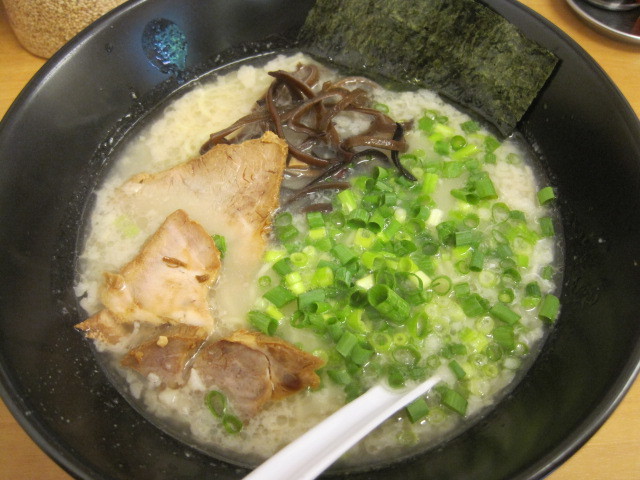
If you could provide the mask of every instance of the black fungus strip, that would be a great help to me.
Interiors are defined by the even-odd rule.
[[[327,213],[332,211],[333,207],[331,203],[328,203],[324,202],[326,203],[321,203],[309,205],[301,209],[302,213],[317,212],[323,212]]]
[[[400,173],[406,178],[411,181],[417,181],[416,177],[403,166],[400,161],[399,154],[399,150],[392,150],[391,155],[392,161]],[[403,137],[404,133],[404,129],[400,123],[396,123],[396,129],[393,136],[393,141],[400,141]]]

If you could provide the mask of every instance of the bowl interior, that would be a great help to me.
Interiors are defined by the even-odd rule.
[[[123,400],[98,367],[87,342],[72,328],[79,316],[72,288],[76,247],[82,219],[93,186],[100,177],[111,152],[123,135],[167,96],[190,80],[216,67],[253,54],[290,46],[312,2],[279,0],[218,2],[156,0],[130,2],[91,27],[47,63],[16,101],[0,126],[0,220],[0,245],[5,252],[0,261],[0,394],[23,426],[46,451],[73,475],[81,478],[226,479],[243,477],[247,471],[203,455],[158,431]],[[555,53],[562,61],[550,82],[521,123],[521,131],[538,153],[559,195],[566,249],[561,318],[536,362],[516,389],[482,421],[436,450],[374,472],[349,475],[350,479],[381,478],[459,479],[541,478],[579,447],[611,413],[637,373],[640,360],[640,268],[640,126],[631,108],[599,67],[566,36],[521,5],[505,0],[486,1],[529,36]],[[140,41],[147,22],[160,18],[171,20],[184,30],[188,44],[186,75],[164,73],[149,62]]]

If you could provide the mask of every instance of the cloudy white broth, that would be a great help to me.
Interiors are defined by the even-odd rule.
[[[437,374],[443,380],[429,393],[387,421],[344,455],[340,462],[346,467],[380,465],[434,445],[470,424],[505,394],[539,349],[558,312],[557,281],[561,263],[554,196],[525,144],[516,138],[498,140],[491,131],[428,90],[389,92],[368,81],[344,82],[342,89],[363,88],[368,108],[381,113],[398,127],[387,135],[397,141],[401,126],[404,149],[393,158],[389,150],[358,147],[352,162],[333,176],[311,182],[322,170],[291,159],[277,183],[281,193],[267,219],[262,240],[249,232],[241,214],[217,211],[209,197],[152,189],[154,196],[138,196],[139,175],[154,179],[197,157],[211,134],[252,113],[275,78],[267,72],[295,72],[299,65],[317,65],[322,78],[313,87],[317,93],[325,82],[338,82],[341,76],[300,53],[246,64],[201,83],[170,103],[124,146],[99,189],[88,221],[87,236],[79,261],[76,292],[89,318],[108,312],[108,323],[81,328],[94,341],[98,358],[128,399],[168,432],[209,453],[246,465],[258,464],[379,381],[398,389]],[[186,214],[183,224],[210,237],[214,266],[193,285],[192,295],[204,295],[206,312],[136,317],[140,306],[126,276],[177,209]],[[261,358],[265,350],[253,343],[275,338],[306,365],[300,378],[308,379],[289,392],[286,372],[283,396],[267,391],[264,403],[240,405],[236,391],[208,370],[218,368],[197,358],[208,345],[231,345],[240,331],[245,337],[259,331],[241,347]],[[158,372],[139,365],[152,355],[170,354],[175,329],[184,327],[191,333],[179,340],[190,345],[179,372],[167,381],[165,364]],[[375,117],[348,108],[330,119],[336,134],[346,139],[367,130]],[[104,272],[120,272],[126,281],[114,289],[132,290],[136,309],[127,319],[105,300],[105,290],[115,286]],[[176,274],[190,263],[166,254],[162,259]],[[264,133],[245,129],[246,141],[268,143]],[[205,156],[240,144],[213,147]],[[205,195],[226,195],[216,187]],[[268,373],[276,368],[267,354]]]

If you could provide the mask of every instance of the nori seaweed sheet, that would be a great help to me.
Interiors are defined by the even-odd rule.
[[[308,53],[328,59],[354,73],[363,73],[398,84],[429,88],[479,114],[496,126],[501,133],[508,135],[516,126],[550,76],[558,60],[552,53],[527,38],[512,24],[499,14],[475,0],[318,0],[309,14],[299,35],[301,45]]]

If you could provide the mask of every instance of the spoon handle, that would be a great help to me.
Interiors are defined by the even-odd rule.
[[[285,447],[254,470],[243,480],[313,480],[319,475],[351,447],[386,419],[401,408],[423,395],[441,380],[435,376],[408,390],[391,390],[381,385],[376,385],[359,397],[340,409]]]

